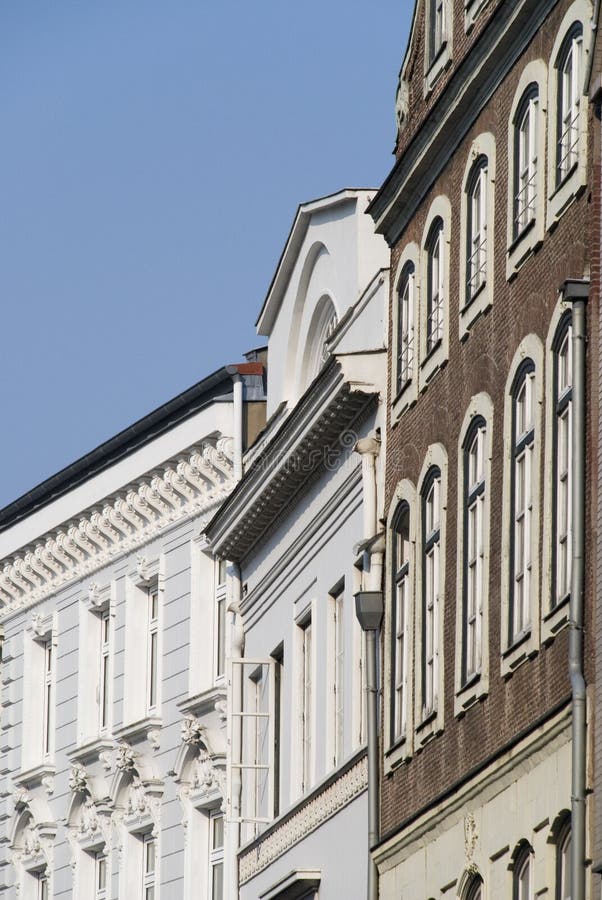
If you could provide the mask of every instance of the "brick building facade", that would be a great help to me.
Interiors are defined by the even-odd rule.
[[[598,267],[591,252],[600,245],[593,144],[598,122],[588,97],[594,56],[593,6],[586,2],[433,2],[418,2],[398,90],[396,164],[370,207],[377,227],[391,246],[390,354],[386,494],[388,554],[383,652],[383,720],[380,842],[374,850],[382,897],[532,897],[547,889],[557,898],[569,897],[571,780],[571,684],[568,672],[573,506],[580,486],[571,478],[573,411],[573,300],[586,305],[585,423],[585,679],[588,686],[587,787],[592,788],[594,643],[593,638],[596,557],[598,409]],[[589,817],[586,856],[593,856]]]

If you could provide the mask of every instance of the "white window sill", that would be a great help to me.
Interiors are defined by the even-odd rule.
[[[478,318],[485,314],[492,307],[492,292],[488,281],[486,281],[467,303],[462,308],[460,312],[459,335],[461,341],[467,339],[472,326]]]
[[[541,627],[541,637],[542,643],[550,643],[559,631],[563,630],[568,625],[570,606],[570,594],[567,594],[557,605],[544,616]]]
[[[444,339],[437,343],[433,349],[431,349],[421,364],[420,379],[420,392],[424,391],[438,370],[442,368],[447,362],[447,341]]]
[[[386,774],[390,773],[397,768],[404,762],[411,758],[411,751],[410,742],[407,736],[402,736],[385,751],[384,758],[384,770]]]
[[[555,189],[548,197],[547,210],[547,226],[548,230],[554,228],[563,214],[568,208],[582,193],[585,187],[585,182],[584,175],[585,167],[578,162],[574,166],[570,173]]]
[[[507,252],[506,275],[508,281],[512,280],[517,274],[519,270],[524,263],[541,245],[543,241],[543,215],[539,219],[535,218],[527,225],[513,242],[509,246]]]
[[[31,790],[37,787],[44,786],[48,793],[52,793],[54,777],[56,773],[56,767],[48,761],[44,761],[38,764],[20,772],[14,778],[15,784],[24,788],[27,790]]]
[[[454,715],[458,718],[463,717],[469,708],[477,703],[487,696],[488,692],[488,677],[486,673],[480,672],[470,678],[466,684],[456,691],[454,702]]]
[[[535,637],[535,631],[530,628],[514,639],[512,644],[503,651],[501,662],[501,673],[503,678],[509,678],[513,673],[519,667],[537,654],[538,649]]]
[[[127,741],[131,743],[138,743],[145,740],[150,740],[153,732],[160,731],[162,726],[162,720],[160,716],[152,715],[120,727],[114,730],[114,735],[117,739]],[[150,742],[156,744],[155,740]]]
[[[442,715],[437,708],[423,716],[421,721],[416,727],[416,738],[417,750],[421,749],[431,740],[443,731]]]
[[[465,32],[467,33],[472,29],[479,14],[490,0],[465,0]]]
[[[86,765],[100,759],[101,755],[112,751],[115,747],[115,743],[105,736],[90,739],[78,744],[75,749],[68,752],[67,755],[70,760]]]
[[[451,51],[449,41],[444,41],[437,54],[430,64],[424,76],[424,93],[425,99],[431,93],[442,74],[451,62]]]
[[[415,375],[406,382],[393,401],[391,408],[391,426],[395,425],[405,410],[409,408],[416,402],[417,396],[416,384],[417,380]]]
[[[190,696],[180,701],[176,704],[179,710],[183,713],[188,713],[200,717],[214,712],[218,702],[226,700],[227,692],[225,681],[224,678],[209,689]]]

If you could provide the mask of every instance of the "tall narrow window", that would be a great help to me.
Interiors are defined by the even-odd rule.
[[[467,893],[466,894],[466,900],[483,900],[483,883],[480,877],[475,877],[471,883]]]
[[[446,38],[446,21],[445,0],[430,0],[430,33],[429,37],[430,51],[430,61],[433,62],[445,44]]]
[[[156,874],[156,842],[152,834],[148,833],[143,835],[143,900],[155,900]]]
[[[53,752],[54,726],[54,654],[52,640],[47,640],[44,644],[44,714],[43,747],[45,757],[49,757]]]
[[[37,877],[38,882],[37,889],[37,900],[49,900],[49,891],[48,878],[45,873],[40,873]]]
[[[332,736],[331,748],[332,752],[332,765],[337,766],[341,761],[343,754],[344,698],[344,580],[332,593],[329,598],[330,628],[329,690],[330,694],[329,701]]]
[[[422,507],[423,521],[423,548],[422,647],[422,697],[423,715],[428,715],[436,709],[438,697],[439,617],[440,504],[440,471],[434,468],[427,479],[423,495]]]
[[[99,697],[99,728],[101,733],[105,733],[108,727],[109,719],[110,665],[110,614],[108,610],[103,612],[100,618],[100,662],[99,685],[100,690]]]
[[[443,332],[445,309],[444,282],[444,245],[443,222],[440,218],[436,218],[431,227],[428,238],[426,247],[428,259],[427,280],[427,311],[426,334],[426,349],[428,354],[435,348],[443,338]]]
[[[273,810],[274,816],[278,816],[280,811],[281,783],[282,773],[282,733],[284,694],[284,647],[282,643],[271,655],[274,662],[274,735],[273,739],[274,753],[273,798]]]
[[[480,156],[474,164],[467,186],[467,208],[468,218],[467,239],[466,294],[467,304],[471,301],[485,284],[486,280],[487,246],[487,168],[488,164],[486,156]]]
[[[393,586],[391,636],[392,644],[391,650],[392,654],[391,666],[392,690],[391,742],[396,743],[405,735],[407,722],[408,686],[408,638],[407,627],[410,598],[410,511],[408,505],[404,503],[398,511],[393,524]]]
[[[94,859],[95,867],[95,892],[94,896],[95,900],[107,900],[107,858],[104,851],[96,852]]]
[[[209,843],[210,895],[211,900],[223,900],[223,870],[224,848],[224,819],[223,814],[219,811],[215,811],[210,814]]]
[[[513,231],[515,240],[535,218],[536,204],[536,190],[538,159],[537,124],[538,88],[536,84],[531,84],[525,93],[518,107],[514,122],[515,135],[514,158],[514,224]]]
[[[564,181],[578,161],[580,100],[582,87],[581,82],[581,69],[583,34],[582,26],[579,22],[570,31],[562,46],[557,65],[558,78],[557,95],[558,104],[557,117],[557,155],[556,160],[557,186]]]
[[[404,268],[401,277],[398,298],[398,329],[397,392],[400,392],[412,377],[414,358],[414,317],[415,269],[413,263],[408,263]]]
[[[570,817],[568,817],[559,833],[556,845],[556,883],[555,900],[571,900],[571,838]]]
[[[534,394],[534,377],[535,371],[533,363],[529,359],[520,369],[516,379],[513,392],[512,451],[512,535],[510,561],[512,575],[509,626],[509,640],[511,644],[528,631],[530,624],[530,594],[532,564],[533,490],[532,477],[533,471],[535,425]]]
[[[554,586],[552,596],[552,609],[569,595],[571,574],[571,470],[572,448],[572,335],[570,320],[566,319],[562,325],[554,346],[554,394],[555,416],[554,451],[553,456],[555,495],[555,522],[553,547],[554,561]]]
[[[226,560],[218,560],[216,564],[215,613],[216,623],[215,645],[216,647],[215,658],[215,673],[216,677],[220,677],[224,675],[225,671],[225,653],[226,643],[225,639],[226,617]]]
[[[147,698],[148,712],[155,711],[157,705],[158,679],[159,607],[159,596],[157,587],[151,587],[148,593],[148,667]]]
[[[531,849],[526,847],[518,857],[514,866],[513,889],[513,900],[533,900],[533,857]]]
[[[301,784],[302,792],[306,792],[311,783],[312,755],[312,709],[313,699],[312,676],[312,627],[311,618],[307,618],[301,626],[301,662],[300,671],[301,677],[300,716],[301,738]]]
[[[479,417],[473,421],[464,446],[464,576],[463,580],[464,594],[463,619],[463,662],[462,681],[464,685],[478,674],[481,664],[482,629],[482,608],[484,587],[485,519],[484,515],[486,483],[485,478],[485,421]]]

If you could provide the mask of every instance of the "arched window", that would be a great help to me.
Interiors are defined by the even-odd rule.
[[[463,540],[464,554],[463,599],[462,685],[468,682],[480,672],[482,645],[482,610],[484,587],[485,521],[486,461],[485,447],[486,427],[484,419],[479,415],[472,422],[464,443],[463,473],[464,477]]]
[[[512,391],[512,441],[511,486],[510,598],[509,621],[509,640],[510,646],[530,628],[530,596],[532,560],[533,498],[533,469],[535,428],[534,365],[532,360],[526,360],[520,367],[514,380]]]
[[[487,157],[482,155],[474,163],[466,186],[467,196],[467,230],[466,237],[467,241],[466,254],[466,302],[469,303],[484,286],[486,281],[487,259],[487,182],[488,162]]]
[[[514,863],[513,870],[513,900],[533,900],[534,895],[533,886],[533,853],[531,847],[526,843],[519,852]]]
[[[571,829],[570,816],[567,816],[558,833],[556,844],[556,879],[555,900],[570,900],[571,896]]]
[[[465,900],[484,900],[483,895],[483,883],[480,876],[475,876],[471,881],[469,886],[465,895]]]
[[[391,634],[391,691],[392,707],[390,740],[393,745],[405,735],[407,722],[408,642],[409,605],[411,601],[410,586],[411,545],[410,540],[410,508],[404,501],[398,510],[393,521],[392,550],[392,582],[393,588]]]
[[[444,236],[443,221],[439,217],[434,220],[430,229],[426,244],[426,249],[428,261],[427,270],[427,307],[426,330],[426,353],[430,353],[443,339],[445,307],[445,283]]]
[[[570,313],[561,322],[553,345],[554,363],[554,412],[555,416],[553,437],[554,499],[553,576],[552,608],[554,608],[570,594],[571,563],[571,473],[572,445],[572,336]]]
[[[414,313],[415,291],[415,268],[413,263],[409,262],[403,269],[400,281],[398,296],[397,375],[397,393],[399,393],[411,379],[414,361]]]
[[[566,179],[578,162],[580,101],[582,90],[581,80],[582,62],[583,32],[582,24],[579,22],[574,24],[563,42],[556,62],[557,78],[557,134],[556,157],[556,184],[559,185]]]
[[[441,531],[440,526],[441,498],[440,499],[441,471],[435,467],[430,470],[425,480],[422,492],[422,542],[423,554],[422,565],[423,569],[422,578],[422,697],[423,715],[427,715],[436,709],[438,697],[439,625],[440,588],[439,584]]]
[[[536,190],[538,162],[537,115],[539,96],[538,84],[532,83],[526,90],[518,106],[514,119],[514,173],[513,236],[516,240],[535,218],[536,206]]]

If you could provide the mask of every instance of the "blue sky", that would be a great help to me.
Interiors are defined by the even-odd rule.
[[[408,0],[325,0],[240,2],[196,0],[22,0],[0,6],[0,107],[3,125],[0,176],[0,288],[3,316],[0,391],[2,410],[0,507],[221,365],[239,360],[244,351],[260,344],[253,326],[298,204],[345,187],[378,186],[392,166],[396,79],[405,49],[413,4]]]

